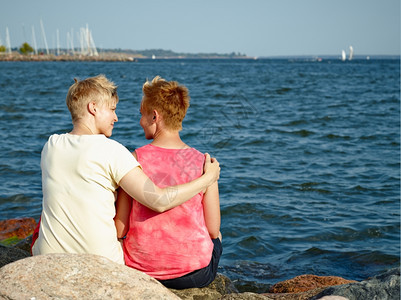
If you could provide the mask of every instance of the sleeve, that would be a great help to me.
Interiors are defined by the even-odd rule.
[[[122,145],[117,143],[115,148],[113,152],[112,166],[112,172],[115,181],[118,185],[121,180],[128,172],[137,167],[142,167],[139,163],[135,158],[129,151],[127,148]]]

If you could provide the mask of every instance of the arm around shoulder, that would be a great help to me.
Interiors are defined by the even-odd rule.
[[[140,167],[136,167],[126,174],[121,180],[119,184],[129,195],[142,204],[155,211],[162,212],[175,207],[183,203],[191,198],[199,192],[204,190],[218,180],[220,173],[220,167],[218,161],[214,159],[211,159],[208,154],[206,157],[204,169],[205,173],[200,177],[188,183],[170,187],[162,188],[157,187],[147,176]]]

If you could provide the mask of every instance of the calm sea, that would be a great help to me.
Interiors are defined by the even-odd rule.
[[[190,89],[191,105],[184,123],[182,137],[190,145],[217,157],[222,167],[220,186],[223,243],[224,249],[219,271],[232,279],[240,289],[263,291],[276,282],[306,273],[341,276],[350,279],[361,280],[400,264],[400,63],[398,59],[340,61],[336,60],[311,61],[297,60],[143,60],[135,63],[77,62],[0,62],[0,158],[0,220],[19,217],[39,218],[41,210],[41,187],[40,152],[49,135],[71,130],[70,118],[65,103],[65,97],[74,77],[84,78],[102,73],[119,85],[120,102],[117,109],[119,119],[112,137],[132,150],[147,143],[139,124],[139,108],[142,84],[157,75],[185,84]]]

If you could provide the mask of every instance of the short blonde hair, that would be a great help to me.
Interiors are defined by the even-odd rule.
[[[160,113],[167,128],[173,130],[182,130],[182,122],[189,106],[190,99],[188,89],[184,86],[175,81],[167,81],[159,76],[157,76],[150,82],[146,81],[143,86],[143,91],[144,97],[141,105],[145,112],[151,112],[152,110],[156,110]]]
[[[84,116],[88,103],[93,102],[103,105],[105,104],[108,105],[117,104],[118,102],[117,86],[112,82],[107,79],[104,75],[100,75],[88,78],[81,81],[75,78],[74,79],[75,83],[69,88],[66,99],[66,103],[71,115],[73,123],[78,120]]]

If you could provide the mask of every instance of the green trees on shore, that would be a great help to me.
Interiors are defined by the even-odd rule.
[[[26,55],[31,53],[35,51],[34,50],[26,41],[25,43],[23,43],[19,49],[18,49],[21,54]],[[0,44],[0,53],[4,53],[7,52],[7,47],[4,45]],[[11,50],[12,52],[12,49],[8,49]]]
[[[23,43],[21,47],[19,49],[20,53],[25,54],[23,55],[29,54],[35,51],[34,50],[26,41],[25,43]]]

